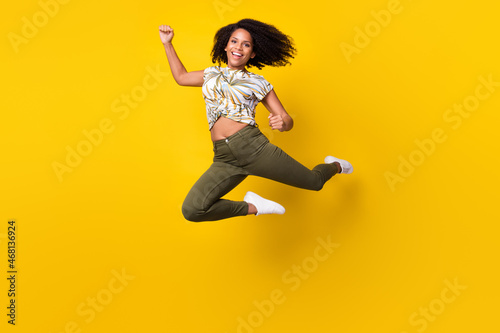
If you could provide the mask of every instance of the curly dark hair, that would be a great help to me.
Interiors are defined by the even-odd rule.
[[[247,67],[256,66],[259,70],[267,65],[275,67],[284,66],[290,63],[289,59],[294,57],[296,50],[294,46],[293,39],[289,36],[283,33],[272,25],[251,19],[243,19],[236,23],[228,25],[218,30],[214,38],[214,45],[211,54],[213,63],[223,63],[227,64],[228,60],[226,51],[224,51],[231,36],[234,31],[241,28],[249,32],[253,40],[253,52],[255,52],[255,57],[250,59],[247,63]]]

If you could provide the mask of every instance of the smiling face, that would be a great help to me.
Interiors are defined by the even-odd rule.
[[[229,39],[228,43],[225,49],[226,53],[227,53],[228,65],[229,68],[234,69],[244,70],[247,63],[250,59],[255,57],[255,53],[253,51],[253,43],[252,38],[249,32],[241,28],[234,31]]]

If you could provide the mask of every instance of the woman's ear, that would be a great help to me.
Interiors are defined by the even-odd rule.
[[[252,60],[256,55],[255,52],[252,52],[251,56]]]

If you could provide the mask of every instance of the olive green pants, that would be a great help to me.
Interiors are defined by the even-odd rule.
[[[184,201],[182,208],[182,213],[186,219],[193,222],[212,221],[248,214],[248,204],[243,201],[232,201],[221,198],[243,181],[249,175],[259,176],[296,187],[311,190],[320,190],[329,179],[338,172],[337,167],[333,164],[319,164],[311,170],[302,165],[276,146],[270,143],[257,127],[249,125],[227,138],[213,143],[214,156],[213,163],[192,187]]]

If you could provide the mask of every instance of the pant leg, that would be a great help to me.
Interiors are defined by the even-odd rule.
[[[281,149],[273,144],[256,128],[251,128],[248,127],[244,130],[240,131],[238,136],[229,140],[228,147],[240,166],[250,174],[270,179],[289,185],[300,188],[319,191],[327,181],[333,177],[338,171],[336,165],[332,164],[320,164],[316,166],[311,170],[295,160]]]
[[[318,191],[322,189],[324,184],[338,172],[337,167],[333,164],[320,164],[316,166],[311,170],[306,167],[294,159],[278,147],[271,143],[267,143],[258,156],[245,168],[250,174],[270,179],[292,186],[305,189]]]
[[[182,213],[186,219],[193,222],[212,221],[238,216],[243,216],[248,214],[248,204],[243,201],[229,201],[221,198],[239,184],[247,177],[248,173],[238,167],[226,163],[214,162],[192,187],[184,201],[182,208]]]

